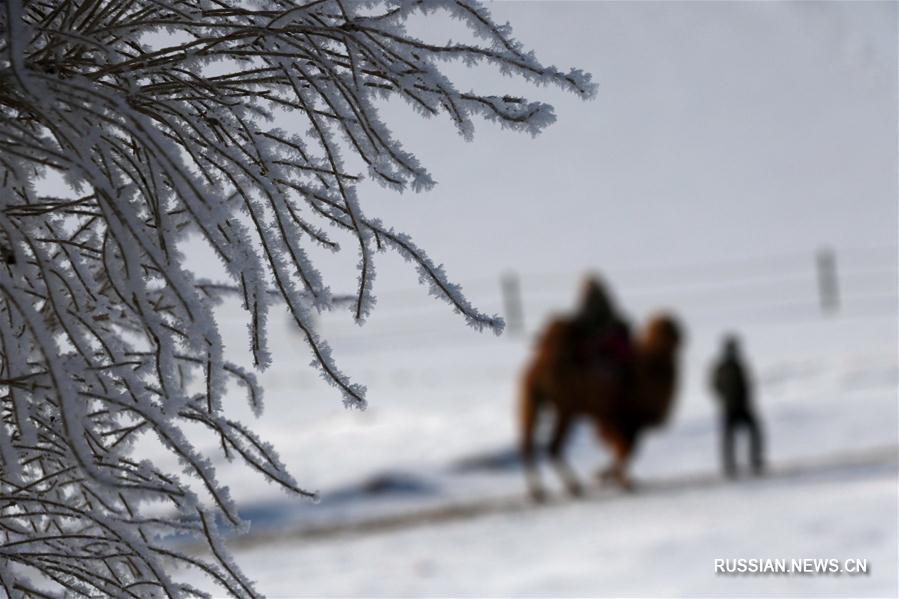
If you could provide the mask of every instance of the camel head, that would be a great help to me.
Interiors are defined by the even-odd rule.
[[[665,354],[673,357],[680,345],[683,338],[682,329],[676,318],[671,313],[658,313],[649,319],[640,336],[639,345],[645,352],[656,354]]]

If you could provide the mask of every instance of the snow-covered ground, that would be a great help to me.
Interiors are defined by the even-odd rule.
[[[717,416],[705,383],[708,360],[727,318],[698,316],[686,300],[679,305],[690,336],[683,356],[684,376],[678,407],[668,428],[649,436],[633,467],[643,489],[632,495],[596,491],[586,501],[522,510],[523,480],[514,457],[515,427],[513,412],[516,378],[529,353],[528,339],[482,337],[461,327],[449,316],[431,327],[429,344],[420,344],[412,333],[375,352],[363,345],[367,335],[379,336],[379,320],[360,330],[342,329],[342,314],[323,318],[321,329],[338,340],[334,347],[345,369],[368,381],[373,405],[365,412],[345,412],[332,391],[304,366],[309,359],[290,327],[275,328],[275,367],[265,375],[268,407],[257,428],[276,446],[299,480],[323,493],[320,505],[301,503],[264,484],[239,465],[218,464],[253,528],[249,540],[236,547],[237,559],[268,596],[531,596],[562,595],[757,596],[762,595],[895,596],[897,589],[897,375],[895,309],[868,315],[853,313],[850,301],[843,315],[822,317],[811,307],[807,317],[740,326],[754,368],[772,468],[771,478],[727,484],[717,478]],[[869,573],[864,576],[720,576],[712,570],[716,558],[808,558],[868,559]],[[416,525],[392,530],[307,537],[303,531],[331,529],[406,514],[425,514]],[[586,429],[578,431],[571,448],[572,463],[586,480],[605,457]],[[446,506],[489,506],[470,518],[441,518]],[[545,480],[557,489],[553,472],[545,471]],[[215,439],[208,439],[208,452],[215,454]],[[240,317],[226,305],[223,314]],[[202,575],[185,573],[201,584]]]
[[[640,494],[614,501],[573,503],[520,513],[497,514],[467,521],[364,536],[313,541],[274,543],[237,553],[246,571],[259,580],[259,589],[274,597],[307,596],[354,596],[377,597],[416,596],[840,596],[896,596],[896,463],[888,467],[783,480],[744,483],[699,490]],[[714,573],[715,558],[867,558],[870,572],[867,576],[721,576]]]

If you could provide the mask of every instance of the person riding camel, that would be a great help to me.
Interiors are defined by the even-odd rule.
[[[580,307],[573,317],[571,330],[575,365],[586,370],[595,370],[614,374],[627,372],[632,366],[634,359],[634,350],[630,326],[617,312],[608,293],[598,277],[592,276],[586,280]]]

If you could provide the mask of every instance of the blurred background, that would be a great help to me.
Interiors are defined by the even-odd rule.
[[[286,315],[272,317],[273,367],[262,376],[268,406],[253,428],[276,447],[301,485],[322,492],[317,506],[288,498],[239,465],[217,464],[252,525],[250,536],[234,544],[239,562],[269,596],[897,596],[897,16],[895,3],[504,2],[489,5],[497,21],[511,21],[516,37],[546,63],[584,68],[601,84],[597,100],[587,103],[483,70],[447,65],[462,87],[541,97],[556,107],[558,121],[535,140],[481,123],[472,144],[460,139],[446,119],[423,120],[404,104],[384,102],[382,118],[439,181],[433,192],[401,195],[365,183],[359,189],[363,210],[413,237],[481,309],[507,318],[505,335],[477,334],[425,289],[398,255],[380,254],[375,291],[379,303],[366,326],[356,327],[348,310],[324,314],[317,325],[346,374],[368,386],[369,410],[352,413],[309,365],[311,356]],[[676,407],[666,427],[647,436],[632,466],[636,493],[593,486],[583,501],[568,501],[544,466],[553,501],[538,508],[528,503],[516,450],[515,400],[522,370],[547,319],[574,309],[580,283],[587,272],[600,272],[635,328],[658,308],[676,312],[687,330]],[[740,334],[753,379],[770,462],[769,476],[726,482],[718,473],[719,414],[709,387],[709,369],[727,332]],[[714,558],[867,558],[870,572],[863,576],[715,576]],[[583,425],[570,443],[571,462],[586,482],[609,457]],[[356,256],[314,255],[334,293],[353,293]],[[236,357],[246,362],[245,318],[236,301],[221,306],[221,327]],[[442,41],[465,34],[438,18],[420,22],[421,36]],[[232,410],[247,423],[253,419],[236,390]]]

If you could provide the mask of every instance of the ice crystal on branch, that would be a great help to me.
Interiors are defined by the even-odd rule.
[[[501,330],[501,319],[480,313],[408,237],[365,215],[356,190],[361,174],[350,172],[342,154],[367,167],[365,175],[395,190],[426,189],[434,183],[425,168],[395,140],[376,110],[376,99],[400,96],[424,116],[448,115],[462,135],[470,136],[475,116],[534,134],[554,120],[551,106],[515,97],[460,90],[437,67],[444,60],[488,65],[539,84],[554,84],[585,98],[595,93],[588,74],[543,66],[477,3],[464,0],[309,1],[151,0],[5,0],[0,7],[0,512],[0,585],[10,595],[84,594],[176,596],[194,592],[171,578],[172,561],[203,569],[229,593],[240,597],[257,594],[218,542],[216,522],[240,528],[239,517],[209,458],[191,444],[183,428],[198,423],[218,435],[222,451],[293,493],[306,496],[269,445],[223,413],[221,397],[231,382],[242,384],[255,411],[261,408],[261,392],[252,373],[226,360],[213,310],[216,296],[228,288],[241,296],[249,325],[248,348],[256,370],[270,363],[265,323],[272,301],[285,302],[326,378],[340,389],[348,405],[364,406],[364,390],[343,376],[311,325],[311,311],[331,308],[332,296],[306,251],[312,243],[339,251],[329,229],[352,239],[360,260],[353,311],[360,323],[371,310],[375,251],[391,248],[413,263],[433,294],[450,303],[473,327]],[[437,43],[411,36],[403,27],[409,16],[436,12],[452,16],[473,31],[476,43]],[[189,234],[201,237],[223,262],[229,281],[205,281],[192,271],[177,246]],[[132,454],[134,439],[151,434],[182,460],[184,480]],[[203,561],[165,546],[162,536],[188,533],[205,538],[212,557]],[[72,192],[60,198],[40,194],[38,182],[60,174]],[[143,505],[164,500],[181,518],[147,517]],[[271,122],[290,111],[294,130],[275,129]],[[187,478],[199,481],[205,496],[193,494]]]

